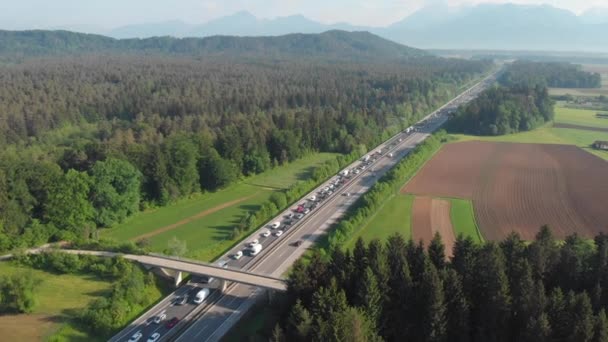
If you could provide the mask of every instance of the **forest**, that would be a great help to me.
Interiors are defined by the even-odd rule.
[[[140,210],[166,204],[194,193],[217,190],[250,175],[259,173],[317,151],[349,154],[367,149],[380,142],[382,137],[405,127],[454,95],[458,87],[489,68],[489,62],[423,57],[390,62],[385,60],[364,63],[301,59],[245,58],[240,60],[217,58],[199,59],[185,56],[104,54],[98,55],[33,58],[0,67],[0,251],[39,244],[51,240],[94,237],[97,229],[111,226]]]
[[[599,234],[592,242],[573,234],[561,242],[555,239],[547,226],[541,228],[534,241],[527,243],[514,233],[501,242],[474,243],[470,238],[458,237],[451,257],[447,258],[440,236],[436,235],[427,247],[396,234],[383,243],[376,239],[367,244],[359,239],[352,251],[335,248],[325,255],[314,253],[305,263],[301,260],[294,265],[288,279],[288,307],[280,323],[273,332],[273,339],[279,341],[486,341],[558,341],[587,342],[608,340],[608,321],[606,315],[608,304],[608,236]]]
[[[601,88],[601,75],[597,73],[586,72],[578,65],[565,62],[535,62],[523,60],[519,60],[514,62],[500,78],[499,81],[506,86],[512,86],[520,84],[538,84],[549,87],[568,88]]]
[[[447,125],[448,131],[476,135],[502,135],[531,130],[554,119],[553,101],[549,97],[547,86],[549,78],[554,72],[558,72],[563,64],[557,63],[542,63],[522,61],[517,61],[507,66],[499,79],[499,84],[485,91],[472,101],[458,110]],[[592,74],[580,71],[583,76]],[[550,68],[556,66],[556,71]]]

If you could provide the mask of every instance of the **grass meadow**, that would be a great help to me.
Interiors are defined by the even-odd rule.
[[[469,236],[476,242],[483,242],[484,240],[478,228],[475,218],[473,206],[472,202],[470,200],[458,199],[451,198],[453,199],[449,199],[451,203],[450,215],[453,228],[456,236],[461,234],[464,236]]]
[[[165,207],[152,209],[133,216],[121,224],[102,232],[102,236],[116,239],[120,241],[131,240],[135,241],[144,236],[149,240],[151,248],[155,251],[162,252],[167,246],[167,242],[173,237],[186,241],[188,249],[188,257],[206,261],[211,261],[219,256],[235,242],[230,239],[232,229],[247,212],[258,209],[263,202],[267,200],[274,191],[285,189],[299,180],[308,179],[315,167],[336,156],[333,152],[312,154],[286,165],[278,167],[262,174],[247,178],[220,191],[196,195]]]
[[[59,275],[43,271],[17,266],[9,262],[1,262],[0,267],[0,273],[4,275],[27,272],[33,274],[40,282],[36,297],[37,303],[32,314],[8,315],[0,316],[0,339],[6,341],[35,341],[46,340],[52,336],[54,340],[81,341],[97,341],[94,336],[90,336],[73,324],[73,320],[77,313],[88,305],[92,300],[105,296],[109,293],[111,284],[91,276],[71,275],[67,274]]]

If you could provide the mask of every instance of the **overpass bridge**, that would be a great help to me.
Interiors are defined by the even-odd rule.
[[[232,269],[193,260],[183,259],[157,255],[137,255],[103,251],[78,250],[62,249],[39,249],[28,250],[27,253],[37,254],[51,251],[80,255],[88,255],[102,257],[121,257],[125,259],[138,262],[143,265],[159,268],[174,278],[176,286],[180,284],[182,280],[182,272],[186,272],[191,274],[208,276],[222,280],[221,288],[223,292],[227,281],[250,285],[272,290],[281,291],[286,291],[287,287],[285,280],[242,270]],[[166,271],[172,271],[172,274]]]

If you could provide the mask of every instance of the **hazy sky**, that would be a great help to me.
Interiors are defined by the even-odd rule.
[[[436,2],[444,2],[452,6],[470,5],[481,3],[497,3],[512,2],[522,4],[536,4],[545,3],[579,13],[591,7],[608,7],[608,0],[514,0],[510,1],[500,0],[0,0],[0,28],[7,29],[46,28],[72,26],[102,28],[112,28],[125,25],[172,20],[176,19],[191,23],[201,23],[211,19],[243,10],[248,11],[259,17],[269,18],[297,14],[302,14],[312,19],[327,23],[344,22],[360,25],[383,26],[399,20],[421,7]]]

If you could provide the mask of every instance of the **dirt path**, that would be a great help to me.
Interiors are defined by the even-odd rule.
[[[431,223],[431,217],[430,213],[432,204],[432,198],[417,196],[414,200],[412,208],[412,237],[415,242],[422,240],[427,247],[433,236],[433,233]]]
[[[179,221],[175,223],[155,230],[138,236],[130,239],[133,241],[141,240],[141,239],[153,237],[154,236],[174,229],[178,227],[209,215],[223,209],[230,207],[239,203],[247,200],[257,195],[257,193],[250,196],[240,198],[236,200],[224,203],[218,206],[208,209],[197,214]]]
[[[448,200],[440,199],[433,199],[431,205],[430,219],[433,236],[438,231],[445,246],[445,251],[446,257],[451,257],[453,254],[453,248],[455,240],[456,240],[450,214],[451,204]]]

